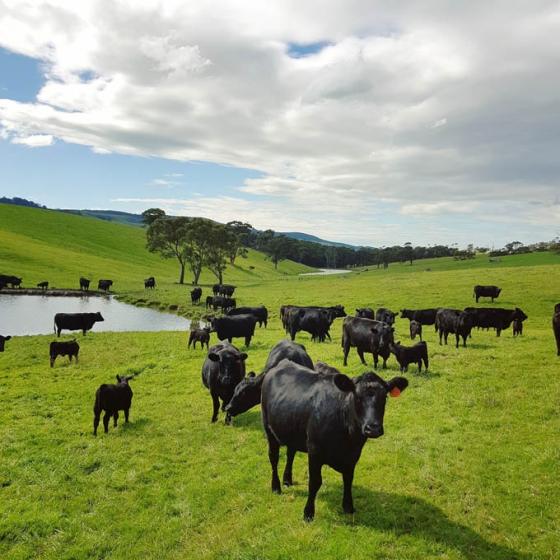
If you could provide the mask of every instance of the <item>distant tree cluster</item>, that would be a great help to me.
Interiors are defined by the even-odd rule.
[[[18,197],[9,198],[7,197],[0,197],[0,204],[9,204],[13,205],[29,207],[46,209],[46,206],[37,204],[33,201]]]
[[[505,244],[503,248],[493,250],[488,253],[490,257],[495,257],[519,254],[523,254],[537,252],[542,252],[551,251],[560,254],[560,238],[556,238],[548,242],[539,242],[526,245],[519,241],[513,241]]]

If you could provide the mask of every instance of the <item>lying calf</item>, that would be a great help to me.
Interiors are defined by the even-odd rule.
[[[395,356],[400,366],[401,373],[407,371],[409,363],[417,363],[418,367],[418,372],[420,373],[422,369],[422,360],[424,364],[426,372],[429,366],[427,344],[426,342],[422,341],[411,347],[406,347],[400,344],[400,342],[392,343],[390,346],[391,351]]]
[[[80,347],[75,339],[67,342],[60,342],[54,341],[50,343],[50,367],[53,368],[55,361],[58,356],[68,356],[70,362],[72,361],[72,357],[74,357],[76,362],[78,362],[78,356]]]

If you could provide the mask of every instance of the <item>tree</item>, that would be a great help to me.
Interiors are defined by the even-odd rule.
[[[151,208],[146,210],[142,214],[142,218],[144,225],[148,226],[158,219],[163,218],[167,215],[164,210],[157,208]]]
[[[406,242],[403,248],[402,254],[403,256],[403,260],[408,260],[411,266],[413,264],[414,256],[414,251],[411,242]]]
[[[231,259],[232,247],[235,246],[238,240],[234,232],[227,226],[216,223],[212,223],[208,233],[207,242],[208,240],[208,248],[206,253],[205,264],[216,277],[219,283],[223,283],[223,274],[227,266],[227,258]]]
[[[208,220],[201,218],[191,218],[187,229],[185,241],[185,252],[186,260],[193,274],[193,284],[198,284],[199,279],[203,268],[207,264],[209,251],[211,250],[213,240],[212,231],[214,224]]]
[[[268,240],[267,244],[263,247],[263,251],[269,256],[270,260],[274,263],[275,269],[277,269],[278,263],[289,255],[291,247],[291,240],[285,236],[281,235],[277,235]]]
[[[185,266],[187,262],[186,245],[186,241],[188,230],[189,219],[181,217],[175,218],[160,217],[150,223],[147,230],[147,247],[149,251],[160,253],[163,258],[176,258],[180,265],[180,270],[179,283],[184,284],[184,278]]]
[[[249,241],[249,237],[253,229],[250,224],[238,221],[231,221],[226,224],[226,227],[231,233],[228,253],[228,257],[231,265],[235,265],[235,260],[237,256],[247,257],[247,251],[246,247]]]

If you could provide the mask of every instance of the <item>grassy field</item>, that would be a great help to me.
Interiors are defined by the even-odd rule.
[[[277,497],[270,492],[270,467],[258,408],[235,419],[232,426],[210,423],[211,399],[199,380],[204,351],[186,351],[186,333],[95,333],[81,338],[81,362],[76,366],[61,360],[52,371],[48,366],[48,336],[17,337],[7,343],[0,367],[0,558],[158,558],[255,558],[467,559],[471,560],[552,559],[560,558],[560,487],[558,483],[560,452],[560,361],[556,356],[550,321],[553,305],[560,300],[560,257],[548,254],[509,257],[491,265],[482,257],[470,263],[441,259],[333,277],[297,277],[294,263],[283,263],[280,275],[256,253],[244,264],[261,262],[262,270],[235,270],[239,304],[266,303],[273,313],[268,329],[258,329],[249,353],[248,368],[259,372],[271,346],[283,337],[277,311],[280,303],[344,304],[349,313],[359,306],[418,307],[471,305],[473,283],[496,283],[504,287],[498,306],[520,306],[529,316],[523,337],[475,331],[467,349],[439,346],[432,328],[424,329],[431,361],[429,374],[409,374],[410,385],[400,398],[388,402],[384,437],[367,443],[357,468],[354,486],[355,515],[349,516],[341,512],[342,482],[339,475],[325,466],[313,524],[301,521],[307,490],[306,456],[299,454],[293,467],[296,485]],[[119,297],[132,301],[143,299],[162,307],[175,302],[187,314],[186,288],[175,285],[175,265],[145,252],[137,229],[70,216],[65,237],[42,211],[30,218],[27,208],[8,225],[0,205],[0,269],[20,273],[34,282],[46,277],[65,287],[81,273],[118,278]],[[131,423],[92,437],[93,397],[98,385],[126,373],[135,375]],[[324,360],[353,376],[365,370],[352,350],[347,368],[343,368],[338,319],[330,343],[312,343],[306,334],[298,335],[314,360]],[[163,286],[149,295],[137,289],[136,274],[142,278],[152,272]],[[408,321],[396,320],[397,338],[406,341]],[[396,361],[391,357],[385,377],[397,375]],[[0,333],[7,334],[9,320],[0,316]],[[75,260],[58,260],[69,250]],[[102,273],[97,265],[113,266]],[[116,228],[104,237],[103,228]]]

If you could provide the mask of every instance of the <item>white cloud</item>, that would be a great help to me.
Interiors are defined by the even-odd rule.
[[[54,141],[53,135],[46,135],[34,134],[36,135],[24,136],[25,137],[18,136],[10,138],[13,144],[19,144],[26,145],[30,147],[44,147],[52,145]]]
[[[265,176],[241,184],[236,204],[268,211],[277,230],[298,204],[306,207],[298,230],[307,222],[337,234],[332,225],[321,226],[321,212],[327,212],[341,236],[370,230],[372,217],[383,211],[392,212],[384,227],[427,214],[434,221],[448,213],[472,216],[471,225],[486,220],[532,223],[534,236],[552,235],[557,214],[549,210],[560,187],[560,119],[557,108],[560,86],[555,46],[560,29],[560,8],[551,0],[512,4],[503,0],[480,3],[388,3],[354,0],[343,2],[281,0],[258,3],[242,0],[185,2],[181,0],[151,1],[80,2],[0,0],[0,46],[43,60],[47,80],[33,104],[0,99],[0,134],[9,138],[55,138],[92,147],[98,153],[117,153],[193,161],[207,161],[258,170]],[[289,57],[289,44],[325,43],[321,51],[299,58]],[[166,186],[176,178],[164,175],[153,185]],[[213,218],[221,211],[210,203],[205,208]],[[544,202],[542,207],[527,209],[533,199]]]

